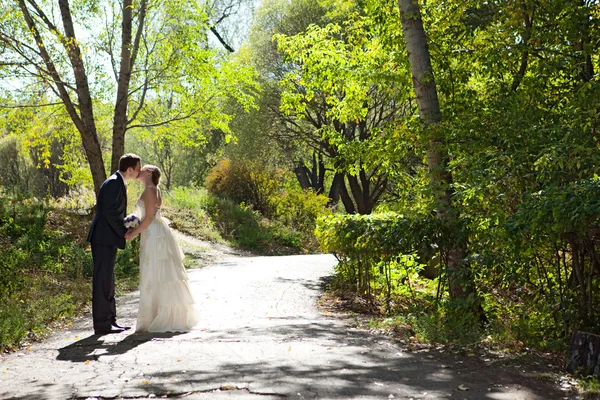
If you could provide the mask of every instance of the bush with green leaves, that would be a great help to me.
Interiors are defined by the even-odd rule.
[[[510,332],[529,346],[554,349],[563,349],[573,330],[600,331],[598,307],[600,296],[596,288],[600,283],[597,271],[600,264],[598,238],[600,234],[600,182],[595,178],[577,181],[561,185],[550,184],[540,191],[524,196],[522,203],[510,214],[492,226],[473,227],[472,231],[477,241],[473,243],[470,260],[476,274],[480,292],[488,297],[489,313],[491,317],[515,322],[510,328]]]
[[[428,248],[443,252],[441,229],[436,219],[428,216],[410,218],[391,212],[381,214],[361,215],[335,215],[318,218],[316,234],[322,250],[333,253],[341,260],[336,268],[339,277],[359,294],[371,300],[375,297],[384,295],[389,309],[392,293],[398,290],[405,279],[409,279],[411,274],[418,272],[422,269],[426,260],[422,259],[423,250]]]
[[[281,170],[276,169],[257,162],[252,162],[241,159],[237,159],[231,160],[225,159],[218,162],[216,166],[210,171],[206,179],[205,184],[209,192],[221,197],[229,199],[239,204],[243,203],[250,206],[266,217],[272,217],[275,211],[274,199],[277,197],[283,174]]]

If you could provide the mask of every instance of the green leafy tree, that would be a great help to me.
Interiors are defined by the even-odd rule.
[[[246,69],[234,71],[221,67],[227,63],[215,57],[217,53],[208,47],[206,33],[209,28],[205,5],[195,2],[141,0],[137,2],[126,0],[121,4],[112,2],[71,2],[64,0],[58,1],[58,9],[52,2],[41,0],[6,1],[0,15],[0,40],[4,45],[6,60],[3,71],[4,75],[19,82],[18,89],[31,88],[36,91],[51,91],[54,98],[62,104],[80,135],[96,190],[105,178],[102,142],[98,127],[101,118],[111,119],[111,170],[115,170],[119,159],[124,151],[126,132],[134,128],[164,125],[194,117],[209,118],[215,111],[206,104],[219,101],[225,95],[239,95],[251,81]],[[162,104],[154,119],[147,120],[152,113],[146,112],[146,106],[152,103]],[[100,105],[113,102],[114,106],[110,112]],[[20,96],[13,100],[17,102],[25,100]]]

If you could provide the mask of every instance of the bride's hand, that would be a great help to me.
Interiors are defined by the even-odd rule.
[[[127,240],[133,240],[137,235],[137,231],[134,229],[129,229],[125,236],[126,241]]]

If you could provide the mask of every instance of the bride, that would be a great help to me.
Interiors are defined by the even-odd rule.
[[[167,221],[161,215],[160,210],[162,203],[161,193],[158,186],[161,173],[158,167],[146,164],[141,170],[137,179],[144,184],[144,190],[136,204],[136,215],[140,217],[141,222],[138,228],[134,229],[127,233],[126,239],[131,240],[141,233],[140,252],[140,299],[135,332],[182,332],[191,330],[199,321],[199,317],[192,294],[189,287],[187,274],[182,261],[184,256],[172,233]]]

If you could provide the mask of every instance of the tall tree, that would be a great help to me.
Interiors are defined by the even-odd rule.
[[[272,137],[285,148],[296,150],[291,156],[291,164],[301,185],[323,193],[325,182],[331,182],[330,198],[334,200],[341,198],[347,212],[368,214],[373,211],[387,189],[389,165],[382,166],[388,159],[385,152],[368,151],[387,136],[392,135],[394,119],[407,110],[405,92],[394,81],[384,78],[397,66],[393,61],[383,66],[389,59],[382,54],[379,39],[370,31],[372,24],[360,16],[360,8],[348,3],[345,10],[339,11],[337,2],[319,2],[307,0],[295,3],[274,1],[259,21],[263,24],[260,32],[279,33],[276,37],[280,50],[271,48],[272,42],[263,41],[257,63],[269,66],[264,92],[270,101],[263,106],[274,118]],[[313,19],[314,25],[307,24]]]
[[[210,28],[206,12],[207,5],[199,2],[144,0],[125,0],[121,3],[108,1],[88,2],[60,0],[58,10],[49,0],[9,0],[19,7],[6,7],[0,14],[0,41],[4,46],[4,73],[20,83],[16,92],[32,88],[37,91],[51,90],[64,106],[81,137],[95,187],[98,190],[106,175],[103,157],[104,140],[98,129],[99,119],[112,119],[111,170],[117,170],[119,157],[124,153],[126,132],[134,128],[167,125],[199,115],[217,117],[215,110],[229,94],[247,103],[248,98],[245,88],[252,85],[252,75],[247,67],[235,72],[222,67],[228,63],[207,45],[206,34]],[[157,115],[145,112],[148,104],[157,102],[168,105],[161,108],[164,112]],[[109,102],[113,102],[112,112],[103,115],[97,111]]]
[[[445,144],[445,137],[441,128],[442,116],[429,50],[427,37],[423,24],[420,7],[417,0],[398,0],[403,33],[411,69],[419,114],[428,138],[427,161],[430,174],[430,182],[435,198],[437,216],[449,226],[461,230],[458,215],[453,206],[452,199],[454,192],[452,188],[452,175],[448,168],[448,154]],[[454,232],[454,237],[451,238],[447,256],[447,263],[450,293],[455,298],[466,298],[469,294],[474,292],[474,285],[468,272],[468,265],[465,261],[467,253],[467,244],[464,236],[450,228],[447,233]]]
[[[58,1],[63,30],[59,28],[43,10],[35,0],[18,0],[18,5],[27,29],[16,29],[8,34],[4,31],[0,31],[0,37],[8,48],[14,49],[16,53],[29,62],[27,66],[31,65],[37,69],[37,73],[47,79],[48,85],[62,101],[69,115],[80,134],[92,175],[96,191],[106,177],[102,155],[97,133],[89,84],[81,49],[75,34],[73,18],[69,2],[65,0]],[[51,51],[57,49],[47,43],[44,33],[49,33],[54,36],[63,48],[70,63],[75,85],[71,84],[62,74],[56,60]],[[33,47],[22,41],[22,37],[13,36],[16,30],[24,34],[29,30],[29,37],[33,38],[37,51]]]

